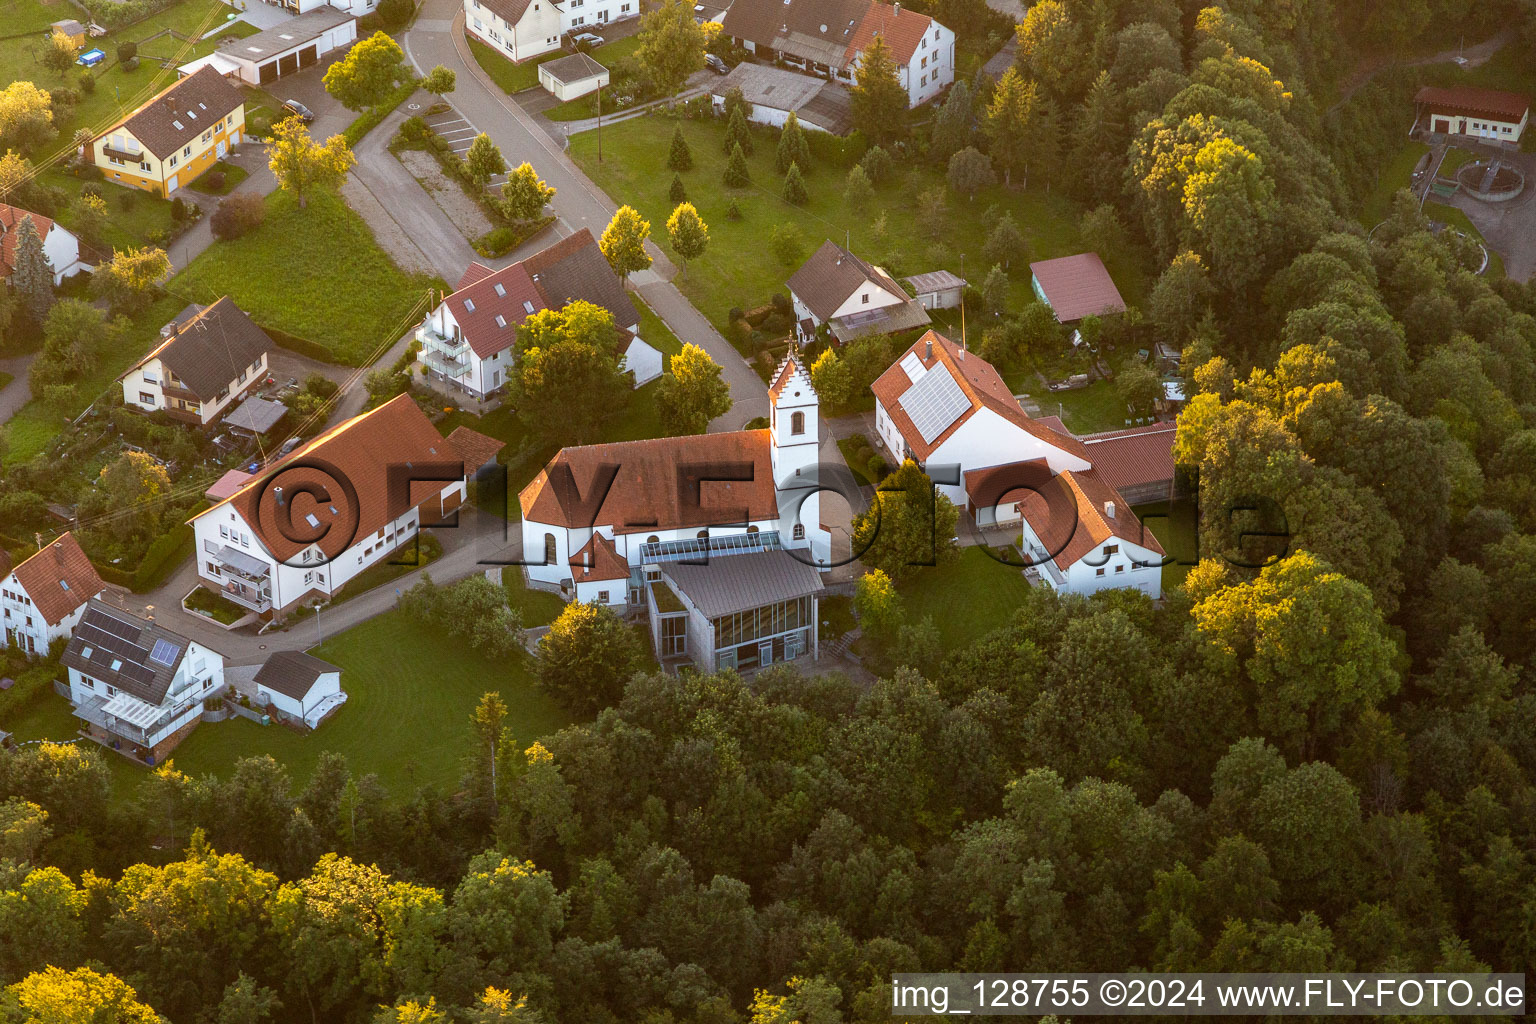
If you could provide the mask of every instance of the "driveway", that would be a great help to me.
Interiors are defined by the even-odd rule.
[[[32,352],[24,355],[0,359],[0,372],[10,375],[15,379],[0,389],[0,424],[5,423],[30,400],[31,394],[28,379],[28,373],[31,363],[37,358],[38,352]]]
[[[566,235],[584,227],[600,237],[617,207],[564,153],[560,143],[541,130],[534,118],[497,87],[471,58],[463,38],[462,5],[452,0],[426,0],[416,23],[401,40],[409,59],[422,73],[440,64],[456,71],[457,88],[449,97],[459,114],[491,136],[511,167],[527,161],[558,191],[551,205]],[[735,430],[752,418],[768,414],[765,386],[754,370],[669,281],[674,269],[661,251],[653,246],[654,268],[632,276],[632,281],[650,306],[684,343],[693,343],[704,349],[721,365],[735,404],[730,412],[710,424],[710,430]]]

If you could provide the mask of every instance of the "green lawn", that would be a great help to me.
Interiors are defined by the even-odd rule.
[[[69,116],[55,119],[59,134],[52,144],[31,155],[35,160],[70,147],[74,131],[83,127],[98,132],[176,80],[175,66],[214,51],[216,37],[190,44],[167,34],[149,39],[167,28],[194,38],[212,29],[233,13],[220,0],[181,0],[173,6],[140,23],[87,42],[107,52],[109,62],[96,68],[94,92],[84,96]],[[74,67],[63,77],[37,63],[45,41],[39,35],[0,41],[0,81],[27,79],[45,89],[65,84],[78,89],[80,68]],[[31,0],[10,0],[25,24],[51,14],[42,25],[64,18],[80,16],[78,11],[67,4],[43,5]],[[116,45],[129,40],[140,44],[140,64],[132,71],[124,70],[115,60]],[[0,7],[0,24],[10,28],[10,7]],[[161,67],[161,60],[175,62],[169,67]]]
[[[100,242],[103,249],[131,248],[153,243],[153,236],[172,230],[171,201],[148,193],[129,189],[104,182],[100,183],[108,214]],[[56,218],[66,227],[74,229],[78,221],[74,207],[86,180],[56,166],[39,174],[39,180],[46,185],[63,188],[68,196],[68,203]],[[208,199],[198,204],[210,213],[214,203]]]
[[[223,196],[229,193],[248,177],[248,171],[239,165],[231,164],[220,160],[188,187],[203,194]],[[222,187],[214,189],[210,182],[210,175],[216,172],[223,173],[224,179]]]
[[[1097,381],[1085,388],[1062,392],[1051,392],[1039,384],[1036,377],[1028,391],[1040,406],[1043,415],[1058,415],[1072,432],[1079,435],[1125,428],[1126,409],[1112,381]]]
[[[1162,545],[1166,555],[1175,561],[1163,567],[1162,586],[1164,594],[1183,584],[1189,571],[1198,560],[1198,528],[1195,519],[1193,503],[1185,502],[1174,507],[1165,502],[1135,507],[1133,511]]]
[[[958,561],[949,565],[917,567],[900,585],[909,621],[931,616],[947,650],[955,650],[1008,623],[1030,587],[1019,566],[1004,564],[989,555],[987,549],[971,546],[962,549]]]
[[[38,0],[0,0],[0,24],[6,25],[6,35],[29,32],[46,33],[53,22],[74,16],[74,12],[60,0],[50,3],[43,3]]]
[[[978,283],[985,273],[981,252],[989,227],[988,210],[1008,210],[1028,240],[1030,259],[1050,258],[1079,252],[1078,209],[1058,192],[1008,190],[999,186],[981,191],[974,201],[948,194],[949,221],[940,247],[921,232],[912,213],[915,196],[943,180],[939,171],[926,165],[897,163],[897,173],[877,192],[869,211],[848,209],[842,198],[847,169],[818,163],[806,179],[811,198],[805,207],[792,206],[779,197],[782,179],[774,167],[775,136],[765,131],[754,135],[754,154],[748,160],[752,183],[747,189],[727,190],[721,181],[726,157],[720,150],[725,127],[718,121],[676,121],[651,114],[603,127],[603,162],[596,161],[596,132],[584,132],[571,139],[570,156],[615,200],[635,206],[651,224],[653,236],[667,248],[665,224],[673,206],[666,196],[674,173],[666,169],[667,139],[679,124],[691,150],[695,167],[681,176],[689,196],[710,229],[710,247],[675,282],[716,325],[723,328],[730,308],[754,308],[779,291],[796,266],[781,263],[766,244],[775,225],[791,224],[799,228],[807,257],[824,239],[849,240],[854,251],[882,265],[898,277],[941,268],[962,272]],[[1128,303],[1139,304],[1145,291],[1141,257],[1133,251],[1107,255],[1109,267]],[[1026,260],[1014,260],[1010,309],[1034,301]],[[731,222],[725,213],[734,198],[743,219]]]
[[[375,349],[398,338],[411,325],[414,310],[434,281],[401,271],[376,243],[364,222],[337,197],[317,192],[304,210],[290,194],[280,190],[267,197],[267,218],[259,228],[238,240],[215,243],[173,279],[169,287],[187,301],[210,303],[227,293],[258,323],[314,342],[330,350],[336,362],[359,366]]]
[[[44,739],[61,742],[76,740],[81,722],[72,713],[69,701],[56,693],[49,687],[37,695],[36,699],[19,717],[0,723],[0,727],[13,733],[17,743]],[[115,794],[120,798],[128,797],[145,774],[145,770],[119,755],[86,740],[81,743],[100,753],[111,774]]]
[[[525,746],[571,722],[570,715],[536,689],[525,662],[489,660],[392,610],[327,641],[312,653],[343,668],[342,685],[350,697],[337,715],[307,736],[278,725],[264,727],[240,718],[200,727],[173,754],[178,768],[193,775],[227,772],[239,758],[268,753],[285,764],[298,784],[308,779],[322,750],[345,753],[355,773],[376,773],[395,797],[405,797],[417,785],[455,786],[460,776],[462,758],[471,741],[470,714],[483,693],[498,690],[509,708],[507,723],[518,743]]]
[[[552,624],[567,604],[558,595],[548,592],[530,589],[525,585],[521,569],[510,565],[502,570],[503,586],[507,592],[510,605],[521,613],[525,628]]]
[[[0,371],[0,390],[3,390],[15,379],[13,375],[3,371]]]
[[[1360,223],[1368,229],[1385,219],[1393,195],[1401,189],[1409,187],[1413,170],[1428,150],[1428,146],[1416,141],[1408,141],[1398,153],[1381,168],[1375,189],[1366,201],[1360,215]]]
[[[522,63],[515,63],[491,47],[472,37],[467,37],[471,52],[479,66],[508,94],[539,87],[538,66],[542,63],[569,55],[569,51],[561,49]],[[639,45],[639,36],[633,36],[596,47],[590,55],[610,69],[614,61],[637,50]]]

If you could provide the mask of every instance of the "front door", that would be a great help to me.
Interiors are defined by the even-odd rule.
[[[765,667],[772,664],[773,644],[770,640],[759,644],[759,667]]]
[[[221,159],[226,155],[227,149],[227,145],[225,140],[218,140],[216,147],[216,156]]]

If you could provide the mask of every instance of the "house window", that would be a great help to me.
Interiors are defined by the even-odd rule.
[[[1117,564],[1115,567],[1116,574],[1121,573],[1125,570],[1124,564]]]
[[[708,529],[697,531],[696,538],[702,540],[707,540],[709,535]]]
[[[191,148],[189,144],[188,146],[184,147],[183,156],[187,157],[191,157]]]
[[[554,564],[557,559],[557,542],[554,533],[546,533],[544,541],[544,564],[549,565]]]
[[[795,411],[791,417],[791,431],[792,435],[800,435],[805,433],[805,417],[803,412]]]
[[[920,68],[926,68],[928,63],[928,58],[925,56],[921,59]]]
[[[865,294],[861,294],[861,304],[868,304],[870,300],[870,297],[868,293],[863,293]]]
[[[599,603],[606,604],[610,602],[610,592],[606,590],[598,592],[598,599]]]
[[[230,535],[228,527],[221,525],[219,527],[219,531],[221,538],[228,539]]]
[[[1103,550],[1104,556],[1110,556],[1118,553],[1119,549],[1118,544],[1114,545],[1106,545]]]
[[[305,573],[303,580],[306,585],[311,584],[314,579],[314,573],[313,571]],[[308,552],[306,552],[306,561],[307,559]]]
[[[176,155],[172,155],[169,160],[169,166],[173,167],[177,165],[178,161],[178,157]]]
[[[1095,573],[1096,577],[1103,577],[1105,574],[1105,567],[1097,567]]]
[[[209,575],[216,576],[220,576],[220,571],[215,563],[210,561],[206,563],[206,568]]]
[[[155,405],[155,398],[153,394],[146,392],[139,392],[139,398],[140,402],[151,406]]]
[[[793,540],[805,540],[805,528],[803,524],[796,523],[793,527],[792,534]]]

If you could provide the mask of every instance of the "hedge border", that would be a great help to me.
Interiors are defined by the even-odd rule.
[[[359,115],[342,133],[349,147],[355,147],[371,130],[377,126],[419,88],[419,82],[414,77],[399,86],[380,103]]]

